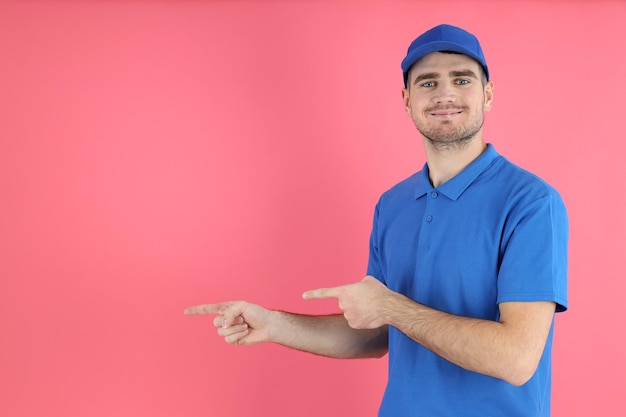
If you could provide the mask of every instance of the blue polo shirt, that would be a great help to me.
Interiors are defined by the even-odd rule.
[[[431,186],[427,165],[419,172],[398,184],[382,195],[376,207],[370,245],[368,272],[390,288],[430,307],[453,314],[496,321],[500,320],[498,303],[510,301],[555,301],[559,312],[567,309],[567,256],[568,224],[565,206],[557,191],[541,179],[513,164],[498,154],[491,144],[487,149],[462,172],[437,188]],[[465,370],[436,355],[391,326],[389,332],[389,379],[379,413],[380,417],[442,416],[483,417],[550,417],[552,327],[538,369],[529,382],[518,388],[501,380]]]

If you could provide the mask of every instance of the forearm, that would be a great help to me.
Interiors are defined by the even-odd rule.
[[[338,358],[375,358],[382,357],[387,351],[387,327],[363,330],[352,329],[342,315],[314,316],[302,315],[274,310],[269,333],[269,341],[295,349],[327,357]]]
[[[542,353],[549,327],[539,332],[535,329],[529,327],[533,320],[515,322],[513,326],[508,323],[457,316],[436,310],[415,302],[397,293],[392,303],[386,303],[388,307],[384,313],[389,324],[397,328],[409,337],[440,356],[465,369],[505,380],[514,385],[522,385],[533,375]]]

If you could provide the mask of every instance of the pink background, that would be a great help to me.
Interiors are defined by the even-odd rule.
[[[594,1],[69,1],[3,0],[0,9],[0,416],[375,416],[386,378],[386,360],[340,361],[306,355],[271,345],[244,348],[229,346],[215,334],[211,318],[183,317],[182,310],[189,305],[243,297],[276,308],[323,314],[336,311],[333,301],[301,301],[303,290],[358,281],[364,275],[373,207],[380,193],[422,166],[424,159],[420,138],[402,109],[400,62],[410,41],[423,30],[442,22],[460,25],[480,36],[496,86],[494,110],[487,116],[485,136],[503,155],[544,177],[560,190],[569,208],[571,226],[570,311],[558,316],[554,357],[553,416],[622,416],[626,371],[623,296],[626,289],[624,260],[625,198],[626,2]]]

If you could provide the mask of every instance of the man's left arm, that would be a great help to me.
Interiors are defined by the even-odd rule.
[[[485,320],[454,315],[428,307],[389,289],[374,277],[368,276],[358,283],[309,291],[304,294],[304,299],[327,298],[336,298],[350,326],[359,329],[371,329],[390,324],[418,343],[451,362],[465,369],[504,380],[516,386],[525,384],[534,374],[543,353],[553,320],[556,304],[550,301],[516,302],[500,302],[500,321]]]

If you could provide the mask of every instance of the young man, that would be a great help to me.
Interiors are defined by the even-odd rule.
[[[402,92],[405,110],[422,136],[427,162],[422,170],[383,193],[376,207],[370,245],[368,275],[359,283],[305,292],[304,299],[337,298],[343,315],[315,317],[269,310],[248,302],[228,302],[189,307],[185,314],[217,314],[214,323],[228,343],[249,345],[264,342],[273,342],[308,352],[338,358],[379,357],[389,352],[389,380],[378,416],[546,417],[550,415],[551,357],[554,313],[567,309],[567,214],[560,195],[541,179],[509,162],[482,139],[483,114],[491,109],[494,88],[480,44],[473,35],[452,25],[439,25],[414,39],[402,64],[405,86]]]

